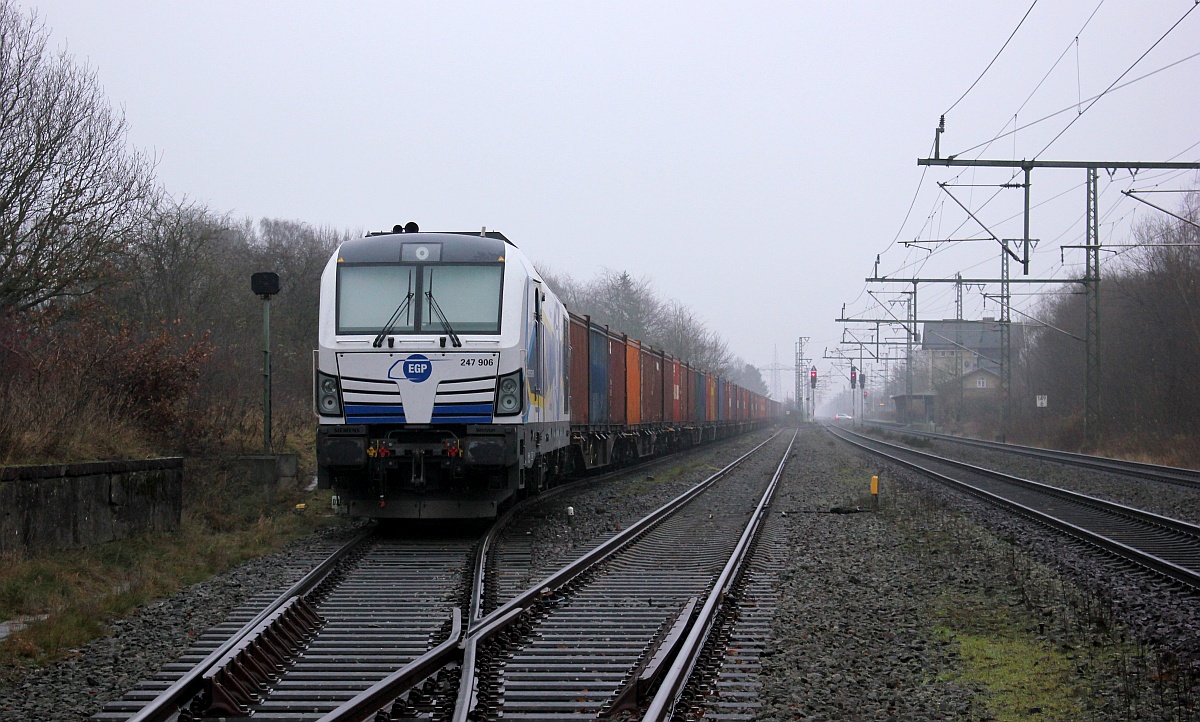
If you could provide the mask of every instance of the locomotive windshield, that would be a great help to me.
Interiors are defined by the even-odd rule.
[[[457,333],[494,334],[500,332],[502,264],[338,264],[337,334],[379,334],[410,292],[415,295],[391,327],[390,334],[444,333],[442,323],[428,302],[426,293],[432,293],[447,321]]]

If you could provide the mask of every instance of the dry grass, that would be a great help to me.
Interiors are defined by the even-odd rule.
[[[1105,456],[1162,465],[1195,469],[1200,468],[1200,440],[1188,436],[1160,437],[1137,435],[1106,440],[1095,453]]]
[[[106,396],[81,397],[75,394],[76,390],[49,384],[5,384],[0,390],[5,413],[0,421],[0,464],[36,464],[128,458],[143,458],[156,455],[144,431],[114,410],[122,406]]]
[[[19,675],[23,667],[69,656],[72,650],[106,633],[106,621],[125,614],[154,599],[169,596],[188,584],[203,580],[244,561],[269,553],[322,525],[339,522],[319,511],[329,508],[328,492],[307,493],[294,491],[275,494],[274,499],[231,474],[226,462],[189,463],[185,491],[185,511],[180,530],[172,534],[157,534],[116,541],[86,549],[47,554],[27,559],[12,557],[0,559],[0,619],[47,614],[49,619],[34,623],[0,643],[0,668],[5,676]],[[308,503],[306,514],[293,513],[295,503]]]

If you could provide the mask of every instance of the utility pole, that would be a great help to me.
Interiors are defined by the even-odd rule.
[[[1099,439],[1101,430],[1100,327],[1099,293],[1100,277],[1099,255],[1101,248],[1098,231],[1099,222],[1097,178],[1099,169],[1103,168],[1111,172],[1120,169],[1132,171],[1143,170],[1200,170],[1200,163],[1182,162],[1139,162],[962,159],[954,156],[940,158],[940,143],[934,158],[917,159],[918,166],[975,167],[989,167],[1019,169],[1024,172],[1025,205],[1024,212],[1024,234],[1022,255],[1014,258],[1022,263],[1024,276],[1029,274],[1029,255],[1030,247],[1029,230],[1031,171],[1035,168],[1084,169],[1087,173],[1087,235],[1084,285],[1085,293],[1085,433],[1088,443],[1095,444]],[[945,128],[939,124],[935,138],[939,139]],[[1006,296],[1001,309],[1008,309],[1009,302]],[[1003,250],[1008,254],[1007,244],[1002,243]],[[1002,320],[1002,335],[1007,326]],[[963,206],[964,210],[974,219],[973,214]]]
[[[959,322],[955,324],[955,366],[957,394],[957,403],[955,415],[955,422],[960,428],[960,434],[963,414],[964,396],[964,359],[962,337],[963,305],[963,287],[961,273],[956,273],[956,320]]]
[[[916,303],[917,285],[914,281],[913,289],[909,294],[907,309],[907,320],[909,325],[906,329],[907,346],[906,351],[906,370],[905,393],[906,398],[905,411],[905,423],[911,423],[912,419],[913,371],[913,344],[917,326],[917,314]]]
[[[806,415],[805,420],[809,420],[813,417],[808,413],[808,406],[802,402],[805,398],[803,391],[803,384],[805,371],[811,359],[805,357],[804,350],[806,343],[810,337],[804,337],[799,337],[796,343],[795,358],[795,370],[796,400],[798,412]],[[810,396],[814,396],[816,392],[810,392]]]
[[[1085,291],[1085,351],[1086,361],[1084,430],[1086,439],[1093,444],[1099,441],[1101,408],[1100,306],[1099,292],[1100,282],[1100,250],[1098,196],[1098,173],[1095,167],[1088,168],[1084,287]]]

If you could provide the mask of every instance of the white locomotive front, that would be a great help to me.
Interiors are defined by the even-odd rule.
[[[499,233],[420,233],[412,225],[342,243],[322,275],[315,385],[318,485],[336,490],[341,510],[354,516],[389,518],[479,518],[495,516],[503,503],[526,490],[537,490],[564,465],[569,440],[567,312],[521,252]]]

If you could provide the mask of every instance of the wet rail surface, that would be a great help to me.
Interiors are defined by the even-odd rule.
[[[855,433],[843,428],[827,427],[831,434],[859,447],[931,476],[986,500],[1006,507],[1020,514],[1192,588],[1200,591],[1200,527],[1195,525],[1093,497],[907,448]]]

